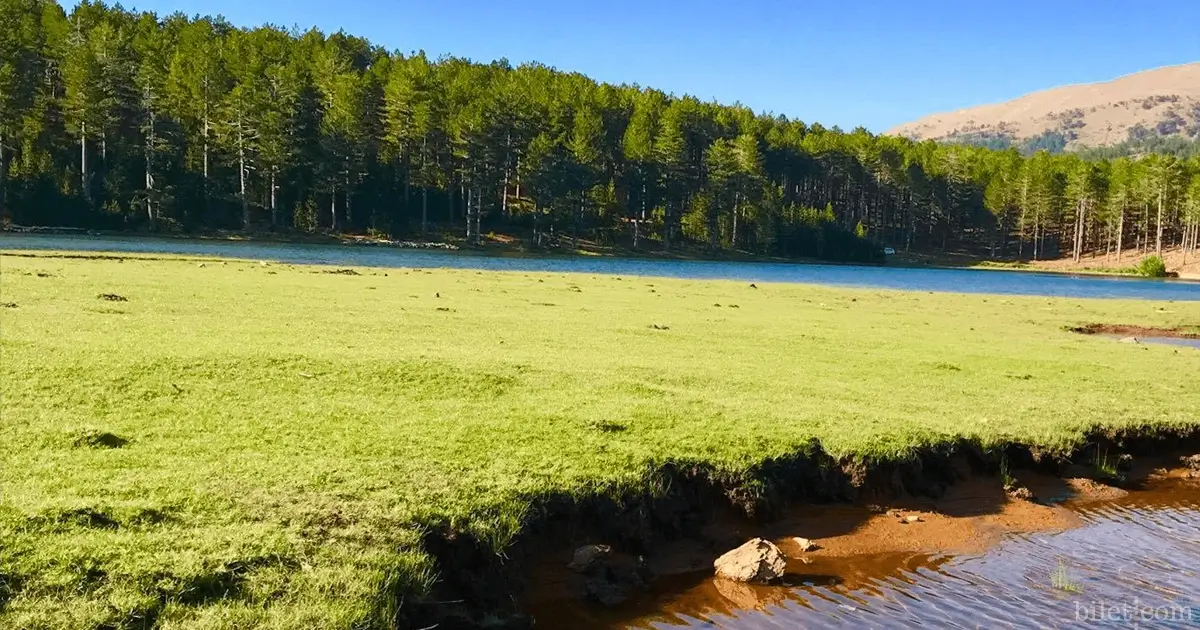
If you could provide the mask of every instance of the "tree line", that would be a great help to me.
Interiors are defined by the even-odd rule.
[[[994,256],[1032,258],[1196,246],[1200,221],[1200,157],[1096,158],[945,145],[833,128],[632,85],[610,85],[538,64],[483,63],[388,51],[353,35],[267,26],[240,29],[216,17],[158,16],[86,0],[69,12],[49,0],[0,0],[0,217],[12,223],[168,232],[228,230],[374,233],[396,237],[440,235],[454,229],[471,245],[488,232],[518,234],[532,247],[586,240],[643,249],[696,248],[852,260],[876,259],[884,246],[923,252],[961,250]]]

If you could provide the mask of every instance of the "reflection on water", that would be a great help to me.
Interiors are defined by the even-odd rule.
[[[469,254],[369,246],[249,242],[131,237],[101,237],[23,234],[0,234],[0,250],[27,249],[93,251],[195,255],[271,260],[296,264],[322,264],[388,267],[441,267],[509,271],[605,274],[668,277],[691,279],[725,279],[755,282],[787,282],[913,290],[1093,298],[1112,298],[1169,300],[1200,300],[1200,283],[1194,282],[987,270],[902,268],[873,266],[662,260],[596,257],[540,258],[483,256]]]
[[[1172,345],[1188,347],[1200,349],[1200,339],[1192,338],[1155,337],[1154,337],[1139,337],[1138,342]]]
[[[1087,525],[1061,533],[1012,536],[996,548],[980,555],[956,557],[894,554],[853,558],[830,566],[808,565],[813,576],[797,575],[787,587],[759,587],[715,582],[696,575],[685,594],[663,596],[653,603],[657,612],[635,619],[604,618],[604,613],[577,611],[569,621],[573,628],[720,628],[752,630],[774,628],[945,628],[1114,627],[1163,628],[1200,628],[1200,485],[1173,482],[1112,502],[1087,504],[1076,508]]]

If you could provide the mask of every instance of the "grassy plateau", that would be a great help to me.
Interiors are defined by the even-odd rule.
[[[1064,328],[1094,322],[1170,327],[1200,324],[1200,304],[958,295],[733,282],[417,269],[354,269],[173,258],[76,258],[8,253],[0,259],[0,622],[2,628],[383,628],[438,578],[440,568],[422,546],[422,534],[432,527],[472,534],[503,553],[540,496],[618,494],[651,486],[656,468],[670,462],[699,463],[732,476],[751,476],[764,460],[800,453],[814,437],[835,458],[902,459],[920,448],[962,438],[1068,449],[1095,428],[1192,427],[1200,424],[1200,351],[1068,333]]]

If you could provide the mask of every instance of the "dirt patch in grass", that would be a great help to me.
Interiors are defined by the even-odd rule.
[[[1070,328],[1070,332],[1089,335],[1106,335],[1128,337],[1148,337],[1194,339],[1200,339],[1200,332],[1183,328],[1159,328],[1131,325],[1109,324],[1089,324]]]
[[[72,445],[77,448],[113,449],[120,448],[128,444],[128,440],[109,432],[94,430],[85,430],[76,434],[72,440]]]
[[[334,270],[325,270],[320,273],[328,275],[358,276],[362,274],[352,269],[338,269]]]
[[[97,298],[102,300],[116,302],[126,302],[129,300],[127,298],[118,294],[108,293],[97,294]]]
[[[93,508],[76,508],[62,511],[44,519],[59,525],[71,527],[79,527],[93,529],[116,529],[120,527],[119,522],[103,511]]]
[[[18,308],[18,304],[14,302],[0,302],[0,308],[8,308],[13,309]]]

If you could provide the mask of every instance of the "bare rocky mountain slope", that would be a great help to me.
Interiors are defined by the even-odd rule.
[[[931,115],[892,129],[888,133],[922,140],[926,139],[990,143],[1018,143],[1044,140],[1049,144],[1058,143],[1068,149],[1105,146],[1152,136],[1178,136],[1200,139],[1200,62],[1143,71],[1101,83],[1064,86],[1033,93],[1005,103],[981,106]]]

